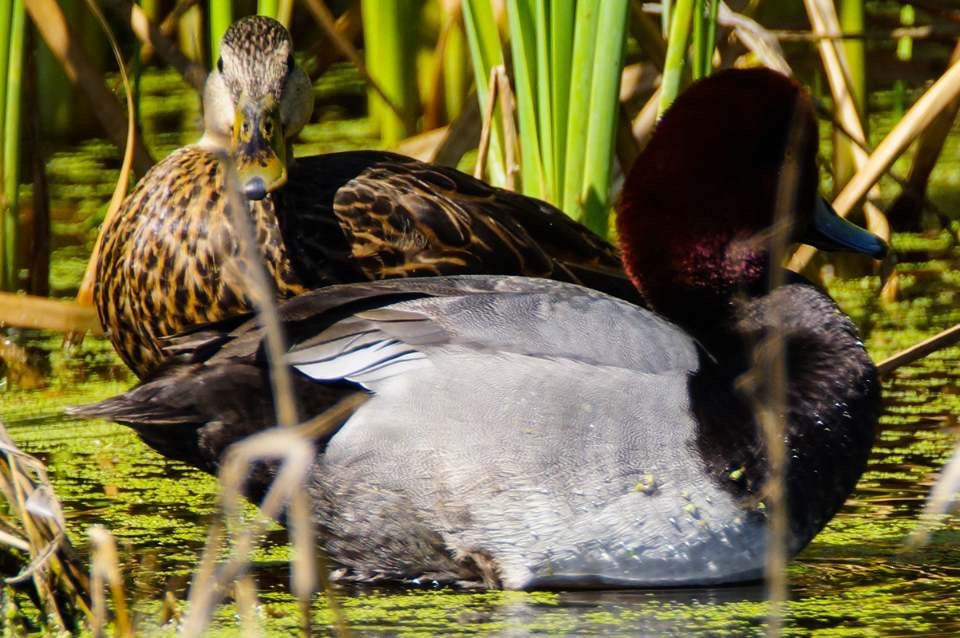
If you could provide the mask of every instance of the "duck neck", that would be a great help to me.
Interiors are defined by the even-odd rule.
[[[725,320],[692,333],[704,344],[702,367],[689,383],[698,427],[697,448],[716,483],[740,499],[746,509],[762,516],[768,471],[767,452],[754,415],[755,397],[770,396],[769,377],[756,363],[757,344],[775,330],[781,335],[785,367],[785,438],[787,449],[786,491],[791,524],[791,546],[796,552],[809,541],[841,506],[865,468],[879,411],[879,386],[875,367],[868,357],[852,323],[823,292],[808,283],[795,282],[759,296],[730,300]]]

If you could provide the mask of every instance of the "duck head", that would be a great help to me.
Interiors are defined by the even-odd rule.
[[[280,22],[261,16],[252,16],[241,19],[229,27],[221,42],[220,56],[206,83],[203,100],[205,133],[203,142],[229,153],[236,165],[245,195],[250,199],[259,200],[286,182],[289,161],[293,155],[288,143],[308,121],[313,109],[313,100],[309,78],[295,63],[290,35]]]
[[[789,197],[789,239],[828,249],[844,249],[882,258],[887,248],[879,238],[839,217],[818,194],[818,173],[816,163],[818,136],[813,101],[797,82],[768,69],[727,70],[691,85],[667,112],[629,174],[619,202],[617,222],[626,271],[654,309],[688,327],[721,321],[736,292],[765,289],[770,266],[769,247],[777,208],[778,190],[787,165],[795,166]]]

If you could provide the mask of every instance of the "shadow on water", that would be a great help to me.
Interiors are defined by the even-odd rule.
[[[956,444],[960,404],[960,347],[953,347],[901,371],[884,385],[886,407],[878,440],[867,472],[844,509],[790,567],[791,592],[785,635],[867,636],[960,634],[960,535],[956,517],[934,536],[930,545],[912,554],[902,552],[901,542],[912,529],[935,475]],[[154,454],[128,429],[101,422],[76,421],[61,415],[66,406],[95,401],[126,389],[134,382],[106,341],[90,338],[74,353],[61,352],[59,335],[32,333],[18,336],[47,374],[47,386],[30,391],[4,386],[0,394],[0,412],[17,444],[47,463],[53,484],[64,504],[73,537],[82,545],[90,524],[104,524],[116,535],[141,629],[172,636],[175,627],[158,625],[160,600],[167,589],[183,599],[215,507],[216,480]],[[767,607],[762,585],[657,591],[498,592],[461,591],[422,584],[415,588],[342,588],[344,612],[357,635],[500,634],[761,635]],[[830,281],[830,292],[861,327],[868,327],[867,346],[878,360],[960,320],[960,257],[955,227],[936,236],[900,235],[893,241],[902,254],[900,301],[886,306],[874,301],[877,277]],[[63,155],[52,159],[57,235],[54,289],[63,292],[76,285],[92,237],[93,223],[81,221],[104,203],[112,190],[109,153],[98,142],[71,163]],[[261,619],[269,633],[297,630],[296,603],[289,593],[288,547],[285,530],[273,527],[254,560],[262,604]],[[329,126],[338,114],[333,102],[321,125],[307,131],[306,153],[373,144],[366,123],[356,119]],[[960,210],[960,135],[953,133],[934,181],[934,201],[944,210]],[[234,606],[219,609],[214,634],[237,635]],[[331,618],[322,601],[316,603],[314,620],[318,632],[326,632]],[[159,135],[153,149],[161,155],[184,139]],[[150,82],[171,101],[170,81],[157,77]],[[182,113],[189,101],[182,96],[171,103]],[[170,117],[161,100],[155,116]],[[887,184],[886,198],[896,192]]]

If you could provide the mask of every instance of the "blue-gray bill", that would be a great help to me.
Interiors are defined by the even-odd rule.
[[[840,217],[828,202],[818,196],[812,221],[803,236],[798,239],[802,242],[811,245],[819,249],[833,251],[847,251],[861,253],[880,260],[886,255],[887,246],[884,241],[872,233]]]

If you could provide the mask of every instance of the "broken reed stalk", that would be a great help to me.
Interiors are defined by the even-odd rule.
[[[31,580],[42,609],[42,617],[50,629],[60,632],[68,632],[81,627],[83,619],[92,620],[92,611],[89,598],[90,588],[85,569],[66,535],[66,526],[61,507],[50,484],[43,464],[35,458],[21,451],[10,438],[2,422],[0,422],[0,493],[6,501],[5,513],[0,514],[0,545],[20,560],[29,559],[29,563],[16,575],[4,579],[5,584],[19,586]]]

